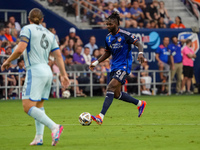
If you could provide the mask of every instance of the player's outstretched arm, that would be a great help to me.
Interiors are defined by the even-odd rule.
[[[97,65],[109,57],[110,57],[111,53],[109,51],[105,51],[105,53],[97,60],[92,63],[89,67],[89,68],[92,72],[96,66]]]
[[[137,60],[141,63],[145,62],[144,61],[143,50],[143,46],[138,40],[135,44],[138,48],[139,52]]]
[[[27,43],[23,42],[19,42],[19,43],[16,49],[15,50],[7,60],[5,61],[1,67],[1,71],[3,71],[10,66],[11,62],[12,61],[16,59],[21,56],[21,55],[26,48],[27,47]]]
[[[59,49],[54,51],[53,50],[53,54],[56,59],[56,62],[59,68],[61,76],[61,83],[64,88],[66,88],[70,85],[70,81],[67,74],[65,69],[64,64],[60,50]]]

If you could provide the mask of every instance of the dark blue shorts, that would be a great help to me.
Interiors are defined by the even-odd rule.
[[[110,72],[110,78],[109,82],[114,78],[118,80],[120,82],[121,82],[122,85],[125,84],[125,80],[128,75],[129,74],[125,71],[121,70],[116,70],[118,71],[114,71]]]

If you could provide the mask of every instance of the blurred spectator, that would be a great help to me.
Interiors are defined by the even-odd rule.
[[[42,22],[41,25],[46,28],[46,22]]]
[[[164,37],[163,42],[163,44],[162,44],[157,48],[156,53],[156,59],[158,62],[159,70],[162,71],[166,71],[164,72],[160,72],[160,78],[162,82],[163,83],[165,83],[167,79],[168,73],[170,69],[169,61],[170,63],[169,56],[171,60],[172,58],[171,59],[172,55],[171,57],[170,52],[168,49],[169,39],[169,37]],[[167,92],[165,88],[165,85],[163,84],[161,90],[161,94],[167,94]]]
[[[91,60],[90,49],[88,47],[84,47],[84,51],[83,56],[86,64],[89,65],[91,64]]]
[[[103,12],[100,11],[103,11],[103,6],[102,5],[98,5],[98,9],[100,10],[96,10],[95,13],[99,14],[98,15],[94,14],[93,15],[94,23],[97,25],[103,26],[101,27],[102,29],[105,28],[104,24],[105,26],[104,20],[105,22],[105,16]],[[102,17],[97,16],[100,15]]]
[[[6,86],[6,85],[9,86],[16,86],[16,80],[14,75],[10,73],[14,72],[12,71],[14,70],[10,67],[6,69],[2,72],[5,73],[7,73],[7,82],[6,81],[6,76],[5,78],[6,75],[2,75],[3,81],[3,85]],[[9,88],[8,93],[8,99],[9,97],[9,100],[12,95],[13,88]],[[4,99],[5,97],[5,90],[4,88],[3,93]],[[7,57],[6,59],[3,60],[6,61]]]
[[[175,19],[175,23],[172,23],[170,26],[170,28],[176,28],[174,29],[181,28],[185,28],[185,25],[183,24],[180,16],[177,16]]]
[[[56,42],[57,40],[58,46],[60,44],[58,34],[57,36],[55,28],[49,28],[49,31],[52,32],[55,36]]]
[[[139,20],[138,23],[138,27],[136,27],[140,29],[144,28],[144,21],[143,20]]]
[[[105,16],[106,18],[112,14],[114,8],[113,3],[110,2],[108,3],[108,9],[105,10],[105,11],[107,14],[105,14]],[[108,15],[107,15],[108,14]]]
[[[96,49],[98,49],[98,46],[96,44],[96,37],[94,36],[90,36],[89,43],[88,43],[83,47],[88,47],[90,50],[90,54],[93,54],[93,51]]]
[[[73,55],[75,50],[75,44],[73,39],[69,39],[68,46],[66,48],[69,52],[70,55]]]
[[[138,83],[138,73],[133,71],[138,71],[140,70],[140,65],[135,65],[137,66],[132,66],[133,68],[133,70],[127,77],[127,82],[130,84],[134,83]],[[127,85],[127,92],[131,95],[135,95],[138,91],[138,86],[136,85]]]
[[[68,76],[70,80],[70,82],[72,85],[74,84],[78,85],[79,83],[77,79],[74,80],[74,74],[69,72],[72,71],[76,71],[73,65],[73,56],[69,55],[66,57],[65,64],[65,68],[68,73]],[[76,86],[76,94],[78,97],[81,96],[87,97],[86,96],[82,91],[82,90],[79,89],[79,86]],[[72,87],[72,88],[74,92],[73,86]],[[75,77],[76,79],[76,76]]]
[[[147,7],[151,5],[153,1],[154,0],[145,0],[145,5],[146,3]]]
[[[144,15],[142,10],[139,6],[138,1],[134,1],[132,7],[130,9],[131,16],[134,20],[138,21],[142,19],[144,19]]]
[[[5,28],[1,27],[0,30],[0,39],[3,41],[7,40],[6,39],[5,35],[4,37],[5,32]]]
[[[73,39],[75,43],[75,47],[82,45],[83,45],[83,43],[79,36],[77,35],[76,34],[76,29],[73,27],[72,26],[69,30],[69,34],[70,35],[66,36],[66,43],[68,44],[69,43],[69,39]]]
[[[24,73],[27,71],[24,69],[25,65],[24,64],[24,60],[21,58],[17,60],[17,65],[13,70],[13,72]],[[16,77],[17,85],[19,84],[19,79],[20,76],[20,84],[22,87],[25,80],[25,74],[19,74],[19,76],[18,78],[18,75],[14,76]]]
[[[146,7],[145,0],[137,0],[139,4],[139,6],[141,9],[145,9]]]
[[[66,58],[69,54],[69,51],[65,48],[63,48],[62,51],[62,56],[64,62]]]
[[[182,56],[181,51],[182,43],[180,40],[178,43],[178,39],[177,36],[174,36],[170,39],[172,40],[172,44],[169,45],[168,48],[171,52],[171,54],[173,57],[172,63],[171,74],[171,80],[173,81],[175,74],[176,76],[177,81],[176,84],[176,91],[178,94],[181,90],[181,80],[183,69],[182,60]]]
[[[99,50],[99,56],[102,56],[105,52],[105,48],[104,47],[100,47]]]
[[[15,17],[14,16],[10,16],[9,18],[9,22],[13,25],[18,32],[22,31],[21,30],[21,27],[19,23],[15,21]]]
[[[104,0],[104,2],[106,5],[107,6],[110,4],[108,3],[112,3],[115,9],[118,5],[119,0],[118,2],[118,0]]]
[[[151,29],[158,28],[157,21],[155,20],[150,20],[150,27]]]
[[[19,36],[18,37],[18,32],[15,28],[11,30],[11,34],[13,37],[17,39]]]
[[[165,18],[161,17],[158,19],[158,28],[167,28],[166,24],[164,23],[164,19]]]
[[[83,55],[81,55],[82,51],[82,46],[78,46],[76,49],[74,54],[73,55],[73,62],[76,64],[85,64],[85,61]]]
[[[151,25],[149,20],[148,22],[147,20],[145,28],[150,29],[151,29]]]
[[[10,30],[9,26],[6,26],[5,29],[5,34],[4,35],[7,41],[10,41],[12,45],[15,45],[16,39],[15,37],[11,36],[10,31]]]
[[[99,49],[95,49],[93,52],[92,57],[92,61],[91,59],[92,62],[97,60],[99,56]]]
[[[152,4],[149,5],[146,9],[146,15],[147,19],[152,20],[157,20],[159,17],[157,10],[158,3],[157,0],[153,0]]]
[[[76,22],[81,22],[81,21],[80,17],[78,13],[79,9],[78,11],[79,7],[78,9],[78,4],[74,2],[72,5],[72,6],[75,10]],[[89,8],[88,2],[87,4],[88,1],[89,3],[89,0],[87,0],[87,2],[84,1],[83,0],[79,0],[79,1],[79,3],[84,6],[88,8]],[[83,21],[86,21],[87,8],[86,10],[84,7],[83,12],[84,10],[83,14],[84,16],[83,17]],[[77,1],[78,1],[78,0],[75,0]]]
[[[129,10],[126,6],[126,4],[125,0],[121,0],[120,5],[118,8],[118,11],[121,13],[119,15],[122,20],[121,24],[122,26],[123,18],[125,19],[125,28],[128,28],[132,26],[132,27],[136,28],[137,26],[137,21],[132,19],[131,18],[131,14]]]
[[[105,90],[104,86],[101,86],[101,84],[105,84],[105,77],[103,72],[102,74],[101,66],[99,65],[98,64],[95,68],[93,75],[93,83],[98,84],[100,84],[100,86],[94,86],[95,93],[97,94],[97,91],[98,93],[100,88],[101,92],[100,95],[102,95],[102,92],[104,96],[105,94]]]
[[[183,73],[184,77],[182,81],[181,93],[183,93],[183,90],[185,86],[186,83],[187,87],[187,94],[192,94],[194,93],[190,91],[192,78],[193,77],[194,61],[195,57],[196,59],[196,54],[194,52],[191,47],[192,47],[192,42],[189,38],[186,42],[186,46],[184,47],[182,51],[183,61]]]
[[[5,55],[5,48],[2,47],[2,40],[0,38],[0,55]]]
[[[163,18],[165,23],[168,24],[169,22],[170,19],[171,21],[170,15],[169,17],[167,9],[163,6],[165,5],[163,1],[161,1],[159,2],[159,6],[160,8],[158,10],[159,17],[162,17]]]
[[[141,75],[141,80],[140,82],[145,85],[141,85],[141,93],[144,95],[152,95],[152,93],[150,91],[152,79],[150,75],[149,77],[149,73],[147,72],[149,69],[149,67],[147,59],[144,59],[144,62],[141,64],[140,69],[142,71],[140,77]]]

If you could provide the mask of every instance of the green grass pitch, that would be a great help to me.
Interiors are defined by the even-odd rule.
[[[81,126],[78,121],[78,118],[81,113],[87,111],[96,116],[100,111],[105,97],[58,99],[51,99],[45,102],[45,106],[46,114],[56,122],[62,124],[64,127],[64,131],[59,142],[55,147],[51,146],[51,132],[46,126],[44,136],[44,142],[43,146],[29,146],[29,143],[33,140],[35,133],[35,127],[34,120],[23,112],[21,100],[16,100],[0,101],[0,150],[52,150],[56,149],[61,150],[200,150],[200,95],[186,95],[182,96],[153,96],[135,97],[147,101],[147,106],[141,118],[137,118],[138,112],[135,105],[116,100],[114,100],[104,119],[103,125],[99,126],[94,122],[89,126]]]

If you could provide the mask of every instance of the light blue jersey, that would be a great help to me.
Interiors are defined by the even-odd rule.
[[[22,99],[29,99],[33,101],[37,101],[46,100],[49,98],[50,91],[53,77],[51,69],[48,65],[48,61],[49,53],[56,50],[59,50],[59,47],[53,34],[45,28],[43,26],[34,24],[31,24],[24,27],[23,28],[20,34],[20,36],[21,42],[25,42],[28,44],[26,49],[23,53],[26,69],[27,69],[25,82],[23,88],[22,95]]]
[[[23,27],[20,33],[20,37],[21,41],[26,42],[28,45],[26,49],[23,53],[25,64],[26,68],[31,66],[35,64],[40,64],[44,63],[47,64],[48,62],[49,53],[55,50],[59,49],[59,47],[56,41],[54,34],[53,34],[48,30],[41,25],[31,24]]]

